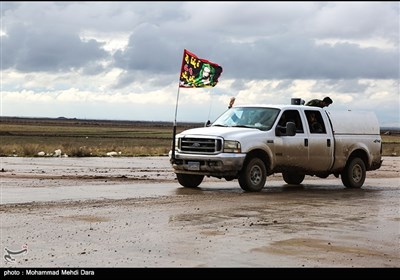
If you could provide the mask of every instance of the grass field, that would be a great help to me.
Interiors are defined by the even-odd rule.
[[[52,156],[55,150],[61,149],[62,153],[73,157],[96,156],[106,156],[108,152],[115,152],[123,156],[154,156],[167,155],[171,147],[172,131],[172,123],[162,122],[118,121],[107,121],[64,119],[40,119],[18,118],[4,118],[0,119],[0,156],[37,156],[39,152],[43,152],[48,156]],[[400,135],[382,135],[383,145],[383,155],[400,155]],[[188,128],[204,126],[200,123],[178,124],[177,133]]]
[[[382,141],[382,147],[383,149],[382,154],[386,156],[400,156],[400,134],[396,134],[394,135],[381,135]]]
[[[81,157],[86,156],[105,156],[109,152],[116,152],[123,156],[151,156],[166,155],[171,148],[172,130],[172,124],[155,122],[138,122],[102,121],[40,120],[30,120],[24,119],[24,121],[16,120],[1,121],[0,132],[0,156],[37,156],[40,151],[51,157],[55,150],[60,149],[62,153],[71,156]],[[196,126],[196,124],[186,124],[177,127],[177,133],[185,129]]]

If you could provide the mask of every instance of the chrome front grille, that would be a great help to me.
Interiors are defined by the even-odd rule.
[[[222,141],[221,139],[211,138],[199,138],[181,137],[179,143],[179,148],[181,152],[186,152],[204,154],[213,154],[220,153],[222,150]]]

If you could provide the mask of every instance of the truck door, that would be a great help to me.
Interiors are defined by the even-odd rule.
[[[282,114],[277,124],[277,129],[279,134],[275,139],[275,152],[276,166],[281,167],[290,167],[307,168],[303,165],[308,161],[308,148],[306,144],[306,140],[307,136],[304,131],[302,120],[298,110],[285,110]],[[296,135],[292,136],[285,136],[286,131],[284,128],[287,122],[294,122],[296,126]]]
[[[334,145],[332,132],[329,128],[331,124],[323,122],[328,120],[327,118],[323,118],[320,111],[312,110],[305,110],[304,112],[306,116],[307,121],[308,147],[308,164],[310,169],[314,171],[321,171],[321,172],[329,170],[333,162],[333,145]]]

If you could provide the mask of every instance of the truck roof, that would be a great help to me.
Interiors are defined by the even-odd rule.
[[[287,109],[297,109],[301,108],[308,109],[306,108],[320,110],[325,110],[323,109],[318,107],[312,106],[300,105],[282,104],[248,104],[244,105],[236,105],[233,107],[263,107],[268,108]]]

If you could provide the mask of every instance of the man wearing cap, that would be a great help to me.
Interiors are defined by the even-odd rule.
[[[332,99],[328,97],[326,97],[322,100],[317,99],[313,99],[311,100],[304,105],[309,106],[313,106],[323,108],[323,107],[327,107],[331,104],[333,103]]]

